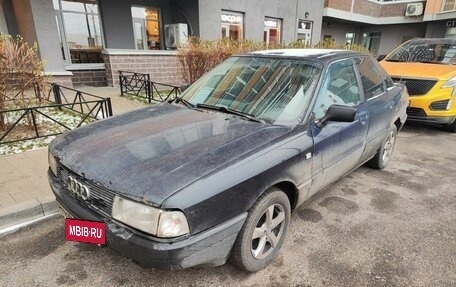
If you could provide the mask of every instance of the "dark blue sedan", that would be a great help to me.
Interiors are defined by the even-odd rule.
[[[380,169],[388,164],[394,148],[397,133],[405,122],[408,95],[403,85],[394,83],[370,55],[358,52],[326,50],[270,50],[231,57],[198,80],[172,102],[149,107],[95,123],[64,134],[53,141],[50,147],[48,178],[53,191],[67,218],[67,239],[106,245],[143,265],[166,269],[180,269],[195,266],[215,266],[224,264],[229,257],[235,265],[251,273],[268,265],[278,253],[286,236],[292,210],[298,207],[314,194],[363,164]]]

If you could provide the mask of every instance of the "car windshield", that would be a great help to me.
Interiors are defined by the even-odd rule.
[[[412,40],[404,44],[391,53],[386,59],[386,61],[397,62],[417,62],[439,64],[456,64],[456,40],[452,39],[423,39],[419,40]]]
[[[295,124],[299,122],[299,117],[308,106],[323,66],[319,63],[306,61],[274,58],[256,57],[242,57],[231,57],[199,79],[182,94],[182,99],[196,107],[217,109],[222,112],[229,112],[241,115],[242,114],[259,121],[278,124]]]

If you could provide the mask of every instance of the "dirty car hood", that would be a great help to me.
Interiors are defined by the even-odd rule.
[[[62,164],[76,173],[109,189],[122,194],[159,205],[172,194],[189,184],[254,151],[290,131],[291,127],[277,126],[249,121],[233,116],[220,113],[196,111],[172,104],[164,104],[153,107],[149,107],[105,120],[69,132],[55,139],[51,145],[51,151],[60,160]]]

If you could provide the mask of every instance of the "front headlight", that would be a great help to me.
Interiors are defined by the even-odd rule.
[[[55,158],[52,154],[48,148],[48,160],[49,166],[52,172],[56,177],[57,175],[57,162]]]
[[[125,224],[152,235],[164,238],[178,237],[189,233],[189,227],[185,215],[179,211],[166,211],[140,203],[117,196],[115,196],[112,211],[112,217],[117,220]]]
[[[455,97],[456,95],[456,88],[455,90],[456,84],[456,76],[452,78],[445,83],[442,87],[443,88],[453,88],[452,97]]]

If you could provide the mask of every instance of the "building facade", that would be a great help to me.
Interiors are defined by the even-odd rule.
[[[299,39],[313,43],[320,41],[323,15],[323,2],[307,0],[230,0],[48,0],[0,0],[0,33],[20,35],[29,43],[38,42],[39,53],[44,62],[45,73],[51,75],[54,81],[67,85],[76,85],[83,84],[97,86],[118,84],[118,70],[125,70],[149,73],[154,81],[165,83],[178,84],[182,82],[176,55],[176,46],[189,36],[197,36],[209,40],[227,37],[236,40],[244,39],[264,41],[270,44],[288,43]]]
[[[325,0],[323,18],[322,39],[333,39],[339,43],[356,44],[362,45],[374,51],[379,55],[388,53],[405,41],[417,37],[456,37],[456,5],[454,0],[429,0],[425,1],[409,0]]]

